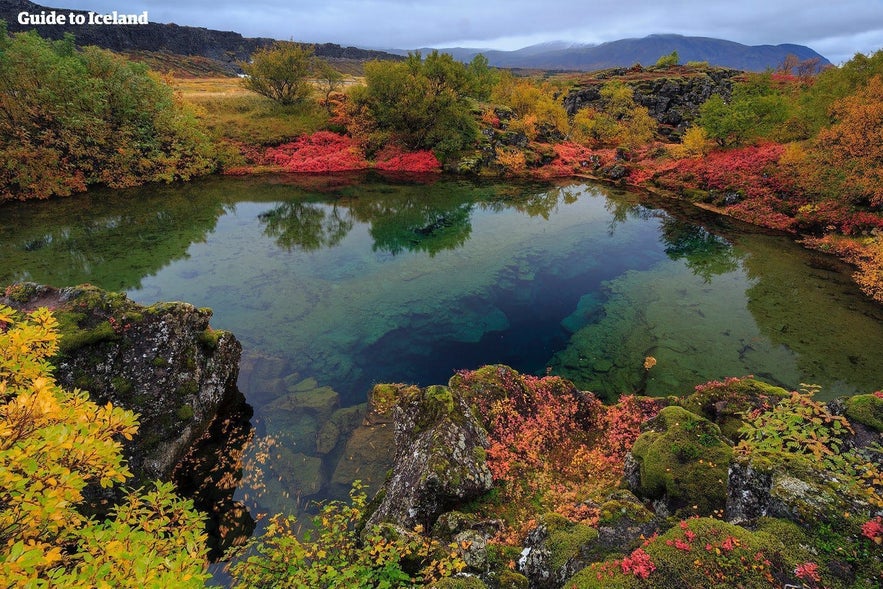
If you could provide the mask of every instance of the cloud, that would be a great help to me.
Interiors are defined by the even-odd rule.
[[[723,38],[747,44],[797,43],[812,47],[836,63],[858,52],[869,53],[883,47],[883,4],[878,0],[851,0],[809,3],[804,0],[743,0],[739,2],[708,0],[680,0],[662,3],[657,0],[601,0],[585,5],[559,5],[556,10],[534,0],[448,0],[436,2],[414,2],[410,0],[253,0],[247,4],[230,0],[126,0],[56,0],[67,7],[98,11],[149,12],[151,21],[238,31],[245,35],[370,47],[403,48],[463,45],[508,49],[542,41],[561,40],[595,43],[656,33],[672,33]]]

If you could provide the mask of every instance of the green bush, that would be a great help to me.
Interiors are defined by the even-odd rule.
[[[4,164],[0,169],[0,200],[41,198],[70,195],[98,183],[118,188],[154,181],[184,180],[213,171],[217,165],[214,147],[198,125],[193,113],[176,99],[171,89],[144,65],[128,61],[107,51],[93,47],[77,50],[70,35],[59,41],[49,41],[32,32],[8,36],[4,25],[0,22],[0,113],[0,151]]]

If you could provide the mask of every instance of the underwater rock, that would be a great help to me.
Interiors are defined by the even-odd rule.
[[[345,444],[331,478],[331,483],[342,493],[348,492],[354,480],[361,480],[369,494],[377,491],[386,479],[394,460],[395,452],[394,430],[391,410],[386,407],[378,407],[371,396],[366,411],[363,406],[341,409],[334,413],[332,417],[339,429],[349,431]],[[354,426],[353,421],[357,417],[362,421]]]
[[[396,454],[391,477],[384,486],[381,502],[368,521],[368,525],[388,522],[408,530],[420,525],[429,530],[440,515],[455,504],[475,499],[492,488],[492,477],[485,460],[485,453],[488,443],[485,430],[475,417],[463,396],[451,388],[444,386],[419,387],[404,385],[376,385],[371,393],[372,405],[381,409],[391,409],[394,417]]]
[[[65,388],[80,388],[88,391],[92,400],[100,404],[111,403],[139,414],[140,428],[134,439],[123,443],[124,455],[135,477],[135,484],[157,479],[169,480],[175,466],[195,441],[206,432],[222,406],[241,400],[236,387],[241,349],[241,345],[231,333],[212,329],[208,324],[213,312],[180,302],[159,303],[144,307],[128,299],[124,293],[113,293],[88,285],[59,289],[29,283],[14,289],[17,296],[0,297],[0,302],[24,312],[42,306],[50,308],[59,322],[60,352],[54,360],[56,380]]]

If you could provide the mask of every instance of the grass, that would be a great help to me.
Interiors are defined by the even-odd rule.
[[[284,106],[243,88],[240,78],[224,77],[205,78],[173,78],[172,84],[183,100],[196,108],[199,118],[215,136],[254,145],[276,145],[290,141],[303,134],[308,134],[326,128],[328,124],[328,114],[325,109],[313,102],[303,105]],[[355,78],[347,80],[347,85],[356,82]]]

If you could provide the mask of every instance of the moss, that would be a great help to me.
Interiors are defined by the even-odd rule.
[[[652,521],[654,514],[643,505],[634,495],[627,491],[620,491],[609,496],[606,501],[601,504],[599,511],[599,523],[609,524],[625,518],[637,523],[646,523]]]
[[[650,429],[639,436],[634,445],[632,451],[640,466],[640,494],[652,499],[666,497],[677,508],[683,508],[691,515],[707,515],[724,508],[726,497],[726,485],[728,465],[733,454],[732,448],[722,439],[720,429],[714,424],[703,418],[680,407],[672,406],[662,409],[658,415],[646,424]]]
[[[177,391],[178,395],[184,397],[194,395],[198,392],[199,387],[197,382],[194,380],[187,380],[178,387]]]
[[[159,368],[163,368],[168,366],[168,361],[164,358],[160,356],[156,356],[151,362],[153,366]]]
[[[80,327],[80,322],[86,319],[84,315],[80,313],[57,312],[56,317],[59,321],[59,355],[68,355],[74,351],[86,346],[108,341],[115,341],[120,338],[108,321],[102,321],[91,327]]]
[[[193,409],[190,405],[186,404],[179,407],[176,413],[179,419],[183,421],[187,421],[193,419],[194,413]]]
[[[506,569],[500,572],[496,577],[496,581],[498,589],[528,589],[529,585],[528,579],[523,575],[514,571]]]
[[[487,585],[476,577],[449,577],[447,578],[443,578],[429,586],[434,589],[487,589]]]
[[[474,446],[472,451],[473,457],[478,461],[486,461],[487,456],[487,452],[484,447],[478,446]]]
[[[594,564],[578,573],[566,583],[566,587],[580,589],[649,587],[741,587],[745,589],[767,589],[772,586],[782,586],[770,582],[774,573],[784,574],[787,570],[783,553],[786,549],[782,541],[765,532],[755,533],[739,526],[710,518],[692,518],[671,529],[650,542],[643,549],[655,568],[644,580],[623,572],[619,560]]]
[[[738,430],[743,424],[741,415],[748,411],[773,405],[790,394],[786,390],[754,379],[743,378],[739,379],[730,379],[715,385],[704,385],[694,393],[676,402],[689,411],[705,417],[719,426],[723,435],[732,440],[736,440]]]
[[[117,393],[124,395],[132,391],[133,385],[129,381],[124,378],[120,377],[112,377],[111,382],[112,386]]]
[[[211,328],[207,328],[199,333],[197,337],[198,342],[206,349],[213,350],[217,348],[219,340],[225,332],[222,330],[216,330]]]
[[[845,400],[845,415],[852,422],[860,423],[878,432],[883,432],[883,398],[877,396],[873,394],[867,394],[863,395],[856,395]]]
[[[27,302],[37,295],[37,289],[38,285],[34,283],[27,282],[23,283],[18,283],[7,286],[5,290],[5,296],[14,301],[22,304]]]
[[[582,548],[588,545],[599,537],[598,530],[587,525],[570,523],[571,524],[550,532],[546,545],[550,551],[550,566],[553,571],[558,571],[571,559],[579,556]]]

